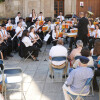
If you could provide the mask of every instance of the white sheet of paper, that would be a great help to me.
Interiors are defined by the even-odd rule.
[[[48,34],[44,37],[44,41],[47,42],[50,36],[50,34]]]

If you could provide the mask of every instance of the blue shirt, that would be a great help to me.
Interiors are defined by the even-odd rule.
[[[76,93],[80,93],[82,89],[83,89],[88,78],[93,78],[93,70],[91,68],[85,67],[79,67],[75,69],[70,72],[68,77],[65,83],[67,86],[70,86],[71,90]],[[86,88],[85,89],[82,93],[83,94],[90,92],[89,91],[89,86]]]
[[[100,64],[100,59],[98,62],[99,66]]]

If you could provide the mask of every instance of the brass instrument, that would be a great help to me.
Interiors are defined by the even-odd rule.
[[[92,16],[93,14],[94,16],[94,13],[90,11],[87,11],[88,15],[88,18]]]

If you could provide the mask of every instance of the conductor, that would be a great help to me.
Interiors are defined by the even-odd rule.
[[[78,24],[75,26],[74,27],[78,28],[78,33],[77,38],[78,40],[82,40],[83,41],[83,45],[86,46],[88,41],[88,36],[87,38],[88,30],[88,23],[89,25],[88,19],[84,17],[84,12],[80,12],[79,14],[80,18]]]

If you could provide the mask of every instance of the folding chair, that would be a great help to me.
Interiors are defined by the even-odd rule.
[[[83,96],[84,97],[89,96],[89,93],[85,94],[87,95],[83,94],[82,94],[85,88],[86,88],[91,85],[92,79],[93,78],[88,78],[83,89],[79,92],[81,93],[79,94],[74,95],[70,93],[67,91],[67,94],[70,96],[71,100],[84,100]],[[76,99],[73,98],[74,96],[75,98]]]
[[[23,42],[21,40],[20,45],[20,52],[19,53],[20,57],[25,58],[25,60],[23,61],[25,61],[30,57],[33,59],[32,55],[33,51],[31,52],[26,50],[26,48]]]
[[[3,82],[4,92],[4,96],[5,100],[7,100],[7,95],[6,97],[7,91],[12,91],[21,92],[21,100],[26,100],[23,92],[23,74],[21,68],[17,68],[19,67],[15,68],[8,68],[4,69],[3,74],[3,75],[6,74],[6,78],[7,80],[6,82],[4,77],[3,80],[4,78]],[[15,89],[17,88],[14,88],[8,89],[8,87],[7,89],[8,85],[12,85],[13,84],[19,84],[20,86],[20,88]]]
[[[51,58],[51,67],[52,67],[53,71],[54,72],[54,70],[64,70],[65,67],[66,67],[67,64],[67,57],[66,56],[57,56],[57,57],[53,57]],[[66,61],[62,64],[62,66],[60,65],[57,66],[57,65],[55,65],[52,63],[53,61]],[[52,73],[51,77],[52,76],[52,80],[54,75],[54,73]],[[66,79],[66,74],[65,74],[65,79]],[[62,67],[61,69],[60,67]],[[67,73],[67,72],[66,73]]]

